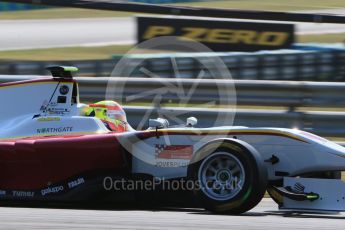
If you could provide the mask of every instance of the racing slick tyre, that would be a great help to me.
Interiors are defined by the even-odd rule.
[[[208,143],[195,154],[188,168],[188,179],[194,182],[193,192],[201,205],[206,209],[212,212],[228,214],[241,214],[255,207],[263,199],[267,185],[267,170],[260,154],[250,145],[240,140],[224,139],[219,139]]]

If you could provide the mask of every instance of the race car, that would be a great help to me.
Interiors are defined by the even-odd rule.
[[[72,72],[77,71],[75,67],[55,66],[48,68],[54,76],[16,82],[4,83],[0,85],[0,97],[2,109],[0,115],[0,202],[82,203],[91,201],[112,204],[116,207],[116,202],[128,198],[136,204],[140,202],[152,203],[158,199],[158,195],[146,197],[141,194],[169,194],[162,190],[168,190],[170,194],[174,194],[177,201],[183,201],[181,206],[187,206],[192,203],[216,213],[240,214],[252,209],[260,202],[267,190],[280,209],[302,211],[322,212],[326,211],[339,212],[345,210],[345,185],[338,174],[345,169],[345,148],[313,134],[295,129],[271,128],[253,128],[232,126],[197,128],[197,119],[193,117],[188,118],[185,124],[171,127],[165,118],[150,119],[148,130],[135,130],[127,123],[124,112],[115,102],[108,102],[113,105],[107,108],[107,103],[100,103],[88,106],[79,102],[78,81],[72,77]],[[113,119],[105,119],[120,113],[122,120],[115,122],[113,129],[108,125]],[[163,195],[162,200],[169,200],[168,196]],[[117,125],[122,125],[122,129],[116,129]],[[184,199],[184,195],[192,198]],[[165,186],[169,182],[170,187]]]

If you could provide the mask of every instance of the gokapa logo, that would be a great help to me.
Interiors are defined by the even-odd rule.
[[[133,135],[120,135],[118,138],[123,147],[136,158],[155,167],[187,167],[192,161],[193,155],[201,146],[209,141],[227,136],[223,132],[215,133],[208,129],[202,129],[203,126],[213,127],[224,126],[232,126],[236,109],[236,91],[229,70],[221,58],[204,45],[191,40],[188,45],[180,42],[174,37],[169,36],[156,38],[143,42],[123,56],[114,69],[108,83],[106,93],[106,99],[116,101],[125,106],[129,123],[135,129],[141,131]],[[179,53],[144,55],[137,55],[144,50],[167,50],[167,48],[183,49],[189,52],[183,54]],[[183,65],[196,65],[196,70],[192,79],[186,79]],[[203,113],[212,113],[212,119],[206,119],[202,117]],[[207,88],[211,81],[213,88]],[[204,94],[206,88],[208,94]]]

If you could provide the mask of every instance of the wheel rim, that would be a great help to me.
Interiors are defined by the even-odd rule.
[[[206,195],[212,199],[221,201],[230,199],[236,196],[240,192],[243,187],[245,180],[245,173],[244,168],[241,162],[235,157],[231,154],[226,152],[218,152],[211,155],[204,160],[200,166],[198,174],[198,178],[201,184],[201,188]]]

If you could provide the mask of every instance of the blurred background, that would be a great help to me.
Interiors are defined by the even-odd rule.
[[[243,19],[229,19],[205,18],[132,13],[27,5],[4,2],[0,2],[0,75],[47,75],[45,67],[51,65],[72,65],[80,68],[80,76],[88,77],[80,80],[82,101],[87,102],[100,100],[104,97],[106,82],[116,64],[123,55],[139,43],[159,36],[175,36],[192,39],[202,43],[215,52],[193,54],[184,50],[139,48],[130,58],[133,63],[140,63],[158,76],[169,81],[177,77],[181,79],[183,84],[189,85],[187,80],[195,79],[204,67],[195,60],[195,56],[205,59],[216,56],[221,58],[231,72],[237,92],[237,109],[235,125],[257,126],[271,126],[303,129],[339,142],[345,141],[345,23],[316,23],[276,21],[266,21]],[[271,11],[332,15],[336,15],[345,18],[345,0],[225,0],[221,1],[163,0],[132,1],[133,2],[227,9],[256,10],[266,10],[268,18]],[[202,107],[203,98],[212,98],[214,84],[210,82],[199,89],[188,105],[182,105],[171,95],[164,98],[159,107],[179,108],[179,110],[188,109],[188,114],[198,113],[201,118],[200,125],[210,126],[215,115],[212,109]],[[129,118],[134,122],[142,116],[147,106],[152,106],[147,98],[126,104]],[[154,84],[150,79],[144,85],[135,81],[135,77],[148,77],[138,71],[133,77],[134,81],[128,86],[132,93],[140,92],[144,88],[151,91]],[[179,71],[178,77],[174,73],[171,58],[175,58]],[[1,81],[10,81],[16,77],[3,76]],[[232,108],[222,108],[224,112]]]

